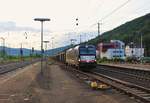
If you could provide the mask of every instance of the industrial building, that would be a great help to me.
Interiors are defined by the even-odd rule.
[[[144,48],[133,47],[127,46],[126,45],[125,50],[126,57],[134,57],[139,58],[144,56]]]

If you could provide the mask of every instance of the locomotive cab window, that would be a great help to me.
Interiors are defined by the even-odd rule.
[[[96,54],[95,49],[96,48],[80,48],[80,54]]]

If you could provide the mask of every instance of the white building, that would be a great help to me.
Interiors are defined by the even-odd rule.
[[[128,46],[126,46],[125,51],[126,57],[137,57],[137,58],[145,56],[144,55],[144,48],[137,48],[133,47],[135,48],[131,48]]]
[[[105,58],[110,59],[116,58],[125,59],[125,55],[124,46],[125,45],[122,41],[118,40],[111,40],[111,42],[109,43],[101,43],[98,45],[98,49],[99,53],[98,51],[99,55],[97,55],[101,58],[107,57]]]

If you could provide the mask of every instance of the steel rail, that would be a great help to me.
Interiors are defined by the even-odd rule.
[[[30,61],[18,62],[5,65],[1,66],[0,67],[0,75],[10,72],[11,72],[17,69],[22,68],[26,66],[34,63],[40,60],[37,59],[36,60]]]
[[[133,70],[133,71],[130,70],[129,72],[129,69],[124,69],[122,70],[114,68],[116,67],[110,68],[111,67],[107,68],[104,68],[104,66],[100,67],[99,65],[95,70],[95,71],[100,73],[103,74],[107,74],[105,73],[109,72],[108,75],[112,77],[120,79],[120,77],[124,77],[120,80],[122,80],[133,83],[138,85],[145,86],[147,88],[149,88],[150,84],[148,84],[150,81],[150,77],[146,75],[145,74],[138,71],[137,72]],[[118,76],[118,77],[115,76],[119,75]]]
[[[143,87],[137,86],[133,84],[126,82],[110,77],[103,75],[99,73],[93,72],[88,73],[86,72],[82,72],[82,71],[71,68],[68,70],[72,69],[78,73],[79,73],[88,77],[93,78],[106,84],[109,85],[118,90],[125,93],[126,94],[142,101],[145,103],[150,103],[150,90]],[[73,73],[75,73],[74,71]]]

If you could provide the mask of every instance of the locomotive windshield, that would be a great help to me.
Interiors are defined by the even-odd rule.
[[[95,56],[96,52],[96,49],[93,47],[89,47],[85,48],[87,47],[83,48],[83,47],[79,49],[80,54],[94,54]]]

